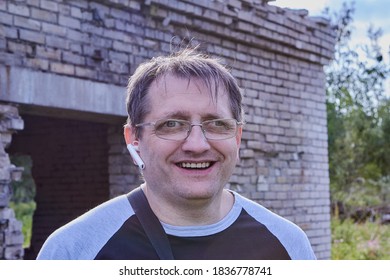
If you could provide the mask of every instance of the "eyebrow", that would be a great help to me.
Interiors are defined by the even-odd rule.
[[[182,111],[177,111],[175,112],[170,112],[166,114],[164,114],[163,118],[172,119],[188,119],[190,118],[190,114],[188,112]]]
[[[190,120],[191,118],[191,116],[189,112],[183,111],[175,111],[177,112],[173,112],[165,114],[163,118],[171,119]],[[225,118],[229,118],[228,117],[224,117],[219,115],[215,113],[209,113],[205,115],[202,115],[201,117],[201,121],[208,120]]]

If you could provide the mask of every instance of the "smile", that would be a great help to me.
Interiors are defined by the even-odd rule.
[[[211,162],[194,163],[182,162],[183,163],[178,163],[177,165],[182,168],[189,169],[205,169],[211,166]]]

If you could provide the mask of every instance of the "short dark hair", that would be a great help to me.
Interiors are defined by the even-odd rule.
[[[148,98],[148,92],[152,82],[167,74],[171,74],[180,78],[190,79],[197,78],[203,81],[209,88],[211,93],[214,92],[214,98],[217,98],[219,86],[223,86],[228,93],[232,114],[239,122],[243,121],[244,115],[242,107],[242,94],[236,80],[231,74],[229,70],[217,59],[197,51],[197,48],[187,48],[167,56],[161,56],[153,58],[149,61],[140,64],[129,80],[127,88],[127,106],[128,118],[127,122],[135,131],[137,137],[139,137],[139,130],[134,126],[144,121],[145,116],[149,113],[150,108]]]

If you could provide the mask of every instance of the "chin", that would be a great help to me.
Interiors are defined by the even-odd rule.
[[[187,186],[191,186],[191,188],[189,189],[184,189],[178,190],[179,195],[184,198],[186,199],[193,200],[207,200],[212,198],[216,196],[223,188],[218,188],[214,186],[208,186],[193,184],[186,184]]]

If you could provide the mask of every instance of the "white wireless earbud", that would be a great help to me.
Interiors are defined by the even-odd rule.
[[[140,157],[137,152],[139,148],[131,144],[127,144],[127,148],[130,154],[135,162],[142,171],[145,167],[145,165],[144,163]]]

